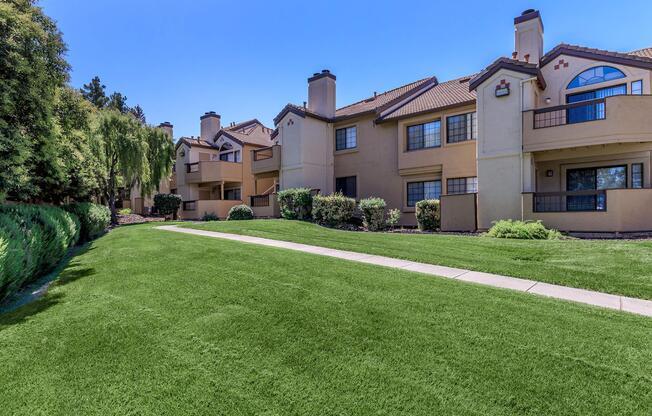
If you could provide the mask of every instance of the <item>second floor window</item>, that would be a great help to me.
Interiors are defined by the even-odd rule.
[[[349,176],[345,177],[336,178],[335,191],[337,192],[341,192],[344,196],[352,198],[357,198],[357,176]]]
[[[455,143],[464,141],[477,139],[477,119],[475,111],[474,113],[469,113],[447,117],[447,143]]]
[[[427,123],[409,126],[407,128],[407,150],[416,150],[426,148],[438,147],[441,146],[440,129],[441,120],[438,120]]]
[[[236,162],[241,162],[241,154],[239,150],[234,151],[225,153],[221,153],[219,156],[219,160],[221,161]]]
[[[357,147],[357,132],[356,127],[350,127],[346,128],[336,129],[336,151],[354,148]]]
[[[642,95],[643,93],[643,81],[641,80],[636,80],[638,81],[633,81],[631,84],[631,94],[634,95]]]
[[[477,177],[468,177],[466,178],[453,178],[447,179],[447,194],[456,194],[477,193]]]

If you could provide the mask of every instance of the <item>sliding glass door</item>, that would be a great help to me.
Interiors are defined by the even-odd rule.
[[[627,165],[620,165],[618,166],[590,168],[570,169],[567,172],[567,191],[585,191],[623,188],[627,187]],[[566,196],[567,211],[602,211],[606,209],[606,199],[603,193],[593,195],[580,195]]]

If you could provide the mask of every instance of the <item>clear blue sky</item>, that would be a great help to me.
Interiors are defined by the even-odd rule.
[[[611,2],[502,0],[494,1],[309,1],[125,0],[42,0],[40,4],[48,15],[56,20],[69,48],[68,59],[72,66],[72,86],[79,87],[98,74],[110,92],[116,90],[126,95],[130,105],[140,104],[144,109],[149,123],[173,122],[176,137],[199,134],[199,116],[210,109],[221,114],[223,124],[255,117],[273,128],[272,118],[289,102],[300,104],[307,99],[307,77],[322,69],[330,69],[337,77],[337,103],[339,107],[388,89],[431,75],[444,80],[475,73],[500,56],[509,56],[513,48],[513,18],[527,8],[539,8],[545,27],[545,50],[563,42],[619,51],[627,51],[652,45],[652,6],[648,0]]]

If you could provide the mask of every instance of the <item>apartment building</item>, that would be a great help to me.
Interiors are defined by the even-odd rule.
[[[441,198],[443,230],[488,229],[496,219],[542,219],[546,225],[568,231],[604,232],[652,230],[652,216],[646,215],[652,203],[651,177],[652,131],[650,84],[652,80],[652,48],[631,52],[612,52],[561,43],[544,55],[542,18],[538,11],[528,10],[514,20],[515,48],[510,57],[501,57],[479,73],[443,82],[432,76],[336,109],[336,76],[326,69],[308,78],[308,101],[302,106],[287,104],[274,120],[276,146],[265,150],[265,156],[253,161],[252,171],[277,178],[281,189],[307,185],[324,193],[338,191],[358,199],[371,196],[383,197],[390,208],[401,208],[404,225],[414,224],[414,204],[424,198]]]
[[[200,137],[182,137],[175,145],[176,163],[175,167],[176,183],[169,189],[182,197],[182,207],[180,213],[181,219],[200,219],[206,214],[212,214],[222,218],[226,217],[230,208],[243,203],[250,204],[251,196],[274,190],[276,186],[274,178],[266,177],[255,177],[252,171],[252,155],[253,151],[270,147],[275,143],[271,138],[272,129],[266,127],[256,119],[231,124],[225,127],[221,127],[221,117],[214,112],[206,112],[200,119]]]

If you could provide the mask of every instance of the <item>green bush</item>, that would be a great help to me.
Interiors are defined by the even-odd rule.
[[[203,221],[218,221],[219,219],[219,218],[215,213],[211,212],[212,213],[205,212],[204,213],[201,219]]]
[[[331,195],[325,196],[317,195],[312,198],[312,215],[314,220],[319,223],[331,226],[341,226],[347,223],[352,218],[357,204],[353,198],[345,197],[340,193],[336,193]]]
[[[384,229],[385,225],[385,214],[386,202],[381,198],[372,197],[370,198],[362,199],[359,204],[359,206],[362,212],[363,220],[363,226],[369,231],[378,231]]]
[[[121,215],[128,215],[132,214],[132,210],[129,208],[122,208],[118,210],[118,214]]]
[[[398,224],[400,220],[401,216],[401,211],[402,210],[394,208],[396,209],[391,209],[388,213],[386,222],[388,227],[392,228],[392,229],[396,227]]]
[[[103,205],[86,202],[80,202],[78,203],[74,203],[64,206],[65,210],[74,214],[79,220],[81,225],[80,236],[80,241],[89,241],[101,235],[106,230],[110,223],[110,212],[109,208]]]
[[[65,255],[67,250],[77,242],[79,237],[80,223],[76,216],[59,208],[42,206],[26,205],[0,205],[0,301],[15,292],[23,285],[52,270],[55,266]]]
[[[157,213],[163,215],[172,215],[175,220],[179,209],[182,203],[182,199],[180,195],[172,194],[156,194],[154,197],[154,208]]]
[[[440,201],[436,199],[431,199],[429,200],[424,200],[416,202],[416,209],[415,214],[419,230],[424,231],[436,231],[440,226]]]
[[[310,188],[293,188],[280,191],[277,194],[281,215],[284,219],[294,219],[305,220],[310,219],[311,215],[313,197]]]
[[[242,204],[238,205],[232,207],[229,211],[227,216],[227,220],[249,220],[253,219],[253,212],[251,208],[246,205]]]
[[[556,230],[546,228],[541,221],[500,220],[494,223],[487,233],[487,236],[498,238],[527,239],[558,239],[562,237],[562,234]]]

